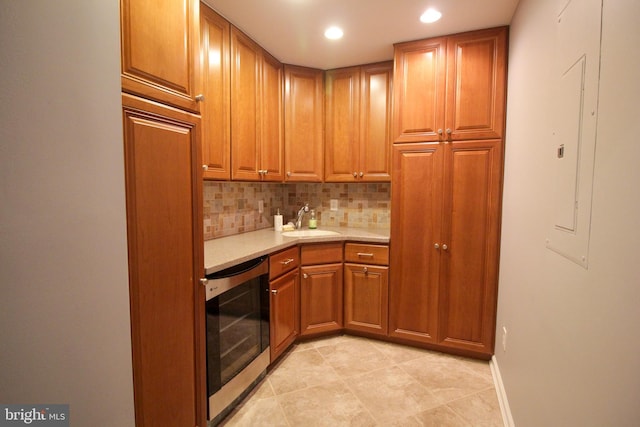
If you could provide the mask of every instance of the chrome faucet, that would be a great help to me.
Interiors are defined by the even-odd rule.
[[[301,228],[302,220],[304,213],[309,211],[309,204],[305,202],[305,205],[298,210],[297,218],[295,223],[295,227],[296,229],[300,229]]]

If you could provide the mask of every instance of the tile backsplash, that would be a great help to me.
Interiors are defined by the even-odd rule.
[[[359,183],[355,184],[339,183],[299,183],[293,184],[267,183],[219,182],[204,181],[204,239],[208,240],[220,237],[273,227],[273,216],[279,208],[283,215],[285,223],[292,219],[299,208],[308,202],[311,209],[315,209],[319,226],[343,226],[361,228],[371,228],[388,229],[390,225],[390,183]],[[330,199],[338,199],[338,211],[330,211]],[[259,201],[263,201],[263,212],[259,213]],[[308,215],[304,215],[303,226],[308,223]]]

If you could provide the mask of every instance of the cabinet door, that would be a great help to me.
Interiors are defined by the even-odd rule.
[[[301,285],[301,335],[310,335],[342,329],[343,325],[343,267],[341,263],[313,266],[302,266],[301,271],[302,276]]]
[[[349,330],[366,332],[378,335],[386,336],[388,331],[388,267],[359,264],[344,264],[344,301],[345,329]]]
[[[202,125],[202,139],[203,147],[202,151],[204,170],[203,175],[205,179],[230,180],[230,46],[230,24],[206,5],[202,4],[200,18],[201,40],[202,76],[201,81],[204,100],[201,105]]]
[[[442,205],[442,175],[443,171],[442,150],[443,144],[422,143],[420,144],[399,144],[394,146],[393,151],[392,201],[391,252],[390,308],[389,331],[390,336],[421,342],[434,343],[437,339],[438,284],[441,237]]]
[[[435,38],[426,40],[396,44],[394,52],[394,95],[393,118],[393,138],[396,143],[405,142],[438,141],[442,136],[438,133],[444,129],[445,115],[444,109],[446,82],[446,38]]]
[[[362,67],[361,75],[360,132],[360,151],[359,156],[360,162],[358,172],[359,178],[365,181],[390,181],[391,151],[392,144],[391,135],[392,76],[393,68],[393,61],[375,64]]]
[[[260,123],[261,101],[260,87],[261,49],[258,45],[236,28],[232,26],[231,31],[231,93],[232,179],[237,180],[259,180]]]
[[[351,67],[327,71],[325,77],[326,88],[325,103],[325,182],[352,182],[358,180],[358,176],[360,160],[360,67]]]
[[[283,65],[268,53],[263,52],[262,60],[261,115],[261,131],[260,168],[262,181],[283,181],[284,177],[283,168],[283,84]]]
[[[500,28],[467,33],[448,38],[447,57],[447,69],[448,91],[446,105],[446,123],[448,139],[455,140],[502,138],[504,129],[506,92],[506,56],[507,28]]]
[[[133,368],[136,426],[176,425],[185,426],[205,425],[206,409],[206,358],[204,346],[205,339],[204,288],[197,280],[203,276],[202,188],[199,117],[182,111],[125,94],[122,98],[125,161]]]
[[[164,0],[160,6],[156,0],[121,0],[121,74],[122,90],[190,111],[198,112],[200,107],[195,98],[199,74],[199,0]]]
[[[497,290],[502,168],[502,140],[487,140],[449,144],[445,160],[445,193],[443,232],[443,244],[447,244],[447,251],[442,251],[442,269],[439,306],[440,342],[448,346],[493,355]]]
[[[275,280],[270,283],[270,350],[271,362],[275,361],[295,340],[299,333],[300,327],[299,307],[300,303],[299,296],[299,271],[296,269]]]
[[[324,119],[323,106],[323,71],[302,67],[285,65],[285,161],[286,181],[297,181],[322,182],[324,161],[323,132]]]

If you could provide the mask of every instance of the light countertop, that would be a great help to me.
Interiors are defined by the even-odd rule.
[[[383,229],[350,228],[344,227],[319,227],[323,230],[337,231],[339,235],[304,237],[283,237],[281,232],[277,232],[272,228],[250,232],[204,241],[205,274],[209,274],[232,266],[245,261],[302,243],[309,243],[339,241],[352,241],[389,244],[389,230]]]

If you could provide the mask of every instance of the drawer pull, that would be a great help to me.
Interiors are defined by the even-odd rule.
[[[370,258],[374,257],[374,254],[372,253],[366,253],[358,252],[357,255],[359,257],[370,257]]]
[[[294,259],[290,258],[288,259],[287,259],[283,261],[281,261],[281,264],[285,265],[285,266],[290,264],[290,263],[294,262]]]

